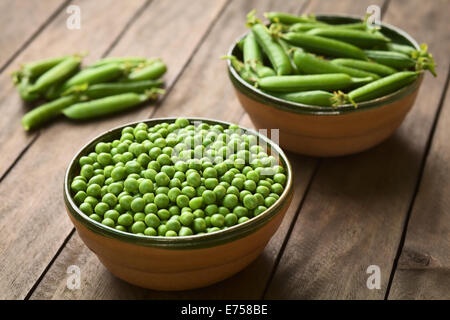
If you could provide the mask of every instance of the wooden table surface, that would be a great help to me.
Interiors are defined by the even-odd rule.
[[[7,299],[193,299],[260,299],[450,299],[450,97],[448,90],[450,35],[448,26],[449,0],[310,0],[194,0],[95,0],[30,0],[26,1],[0,0],[0,7],[0,73],[0,298]],[[420,42],[427,42],[438,64],[438,78],[426,76],[414,107],[396,133],[384,143],[364,153],[340,158],[322,159],[290,154],[295,176],[295,188],[293,201],[279,229],[258,259],[242,272],[225,281],[203,289],[173,293],[156,292],[132,286],[112,276],[82,242],[65,213],[62,194],[63,176],[69,161],[76,151],[91,138],[112,127],[135,120],[167,116],[198,116],[216,118],[252,127],[252,123],[236,99],[226,71],[225,62],[220,59],[234,40],[247,29],[244,25],[246,13],[255,7],[259,13],[272,10],[296,13],[343,13],[362,15],[370,3],[381,7],[382,20],[404,29]],[[8,74],[24,61],[88,50],[87,63],[105,56],[161,56],[170,68],[166,76],[167,94],[160,102],[103,120],[77,124],[62,119],[38,131],[26,135],[19,122],[27,108],[20,100]],[[66,29],[67,8],[71,3],[81,7],[81,30]],[[75,291],[67,288],[67,267],[77,265],[81,271],[81,287]],[[380,267],[380,288],[370,289],[366,286],[369,265]]]

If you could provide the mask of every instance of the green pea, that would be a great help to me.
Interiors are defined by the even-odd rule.
[[[133,199],[130,206],[131,206],[131,210],[134,212],[140,212],[144,211],[144,208],[146,204],[143,198],[138,197],[134,199]]]
[[[244,216],[244,217],[239,218],[238,223],[239,224],[243,223],[249,220],[249,218]]]
[[[223,198],[222,205],[229,209],[233,209],[238,203],[238,197],[234,194],[228,194]]]
[[[189,212],[183,212],[180,217],[180,221],[184,226],[188,226],[191,225],[194,219],[194,214]]]
[[[144,211],[147,214],[152,213],[156,213],[158,212],[158,208],[156,204],[154,203],[149,203],[145,206]]]
[[[152,227],[147,227],[144,231],[144,235],[149,236],[157,236],[158,234],[156,230]]]
[[[264,206],[258,206],[254,211],[254,216],[256,216],[262,213],[268,209]]]
[[[189,185],[193,187],[197,187],[200,186],[201,182],[201,178],[199,174],[196,172],[192,172],[186,176],[186,179]]]
[[[71,189],[75,192],[82,191],[86,191],[87,185],[83,180],[74,180],[71,185]]]
[[[87,215],[89,215],[93,214],[93,212],[92,205],[88,203],[84,202],[85,203],[82,203],[79,207],[81,211]]]
[[[158,235],[161,236],[165,236],[166,232],[167,232],[167,228],[166,225],[160,225],[157,230],[158,231]]]
[[[117,219],[118,224],[122,225],[123,226],[128,227],[132,225],[134,221],[133,218],[133,216],[129,213],[125,213],[120,215],[119,216]]]
[[[189,207],[193,210],[201,208],[203,206],[203,202],[204,202],[202,197],[193,197],[189,202]]]
[[[106,193],[102,198],[102,202],[103,202],[109,205],[109,207],[114,207],[117,203],[117,197],[112,193]]]
[[[182,226],[179,232],[179,236],[188,236],[193,235],[193,232],[191,228],[184,226]]]
[[[169,177],[166,173],[162,172],[159,172],[155,177],[155,179],[156,183],[160,186],[168,186],[170,182],[170,178]]]
[[[104,218],[109,218],[115,221],[115,222],[117,221],[120,214],[116,210],[112,209],[107,211],[106,211],[104,215]]]
[[[161,223],[160,219],[157,215],[153,213],[150,213],[145,216],[145,220],[144,220],[147,226],[154,228],[157,228]]]
[[[142,221],[137,221],[132,224],[131,229],[132,233],[136,233],[135,234],[139,233],[143,233],[145,231],[146,227],[145,223]]]
[[[215,227],[223,227],[225,223],[225,219],[223,215],[219,214],[215,214],[211,216],[211,224]]]
[[[233,213],[228,213],[224,218],[224,222],[225,226],[230,227],[237,224],[238,219],[237,215]]]
[[[87,196],[87,194],[83,191],[79,191],[75,194],[74,199],[75,203],[78,205],[82,204],[83,203]]]
[[[167,229],[170,230],[177,232],[181,229],[181,225],[179,221],[174,219],[170,219],[166,224]]]
[[[194,218],[193,227],[194,231],[198,233],[198,232],[202,232],[206,231],[207,226],[205,220],[202,218],[196,218],[195,220]]]
[[[110,218],[104,218],[101,223],[109,227],[115,228],[113,227],[115,227],[115,223],[114,220],[113,220]]]

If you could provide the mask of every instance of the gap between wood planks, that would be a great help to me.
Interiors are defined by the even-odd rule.
[[[40,26],[38,26],[37,30],[27,39],[25,41],[10,57],[0,68],[0,75],[11,63],[11,62],[15,60],[18,55],[26,49],[29,45],[29,44],[33,42],[36,37],[44,31],[47,27],[60,13],[72,0],[65,0]],[[0,181],[1,183],[1,178]]]
[[[199,49],[210,32],[216,23],[218,19],[213,19],[198,43],[195,47],[192,53],[175,78],[170,87],[166,88],[166,94],[160,99],[152,110],[156,110],[159,105],[161,104],[165,97],[169,95],[171,91],[191,61],[193,57]],[[47,266],[29,291],[25,297],[25,300],[29,300],[32,295],[64,248],[67,243],[68,243],[75,232],[75,228],[72,228],[68,235],[63,242]],[[147,0],[136,12],[125,25],[123,29],[113,41],[102,56],[103,57],[107,56],[114,48],[126,32],[151,3],[154,0]],[[37,139],[37,136],[29,143],[10,167],[0,179],[0,183],[8,173]],[[219,17],[228,6],[231,0],[227,0],[215,17]]]
[[[419,174],[416,183],[414,191],[410,203],[405,220],[401,237],[394,261],[392,267],[387,287],[384,298],[384,301],[388,299],[391,287],[398,264],[404,245],[406,237],[409,222],[415,203],[419,190],[423,176],[428,157],[435,133],[438,121],[445,101],[450,78],[450,67],[447,74],[443,92],[440,98],[439,104],[432,125],[426,144],[424,154],[421,161],[420,165]]]

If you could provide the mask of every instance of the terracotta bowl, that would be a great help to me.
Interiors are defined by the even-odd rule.
[[[371,148],[389,137],[398,128],[413,105],[422,81],[422,75],[410,85],[386,96],[365,102],[359,103],[357,108],[350,104],[344,105],[334,108],[327,108],[291,102],[274,97],[256,88],[242,79],[228,60],[228,72],[238,98],[243,107],[249,115],[257,129],[279,129],[279,143],[283,148],[296,153],[324,157],[345,155],[359,152]],[[416,41],[405,32],[393,26],[386,24],[381,24],[382,31],[396,42],[410,45],[417,48],[419,47]],[[345,16],[318,15],[317,19],[331,23],[345,23],[362,21],[358,18]],[[228,55],[242,56],[235,43],[229,50]]]
[[[158,290],[184,290],[206,286],[227,278],[240,271],[257,258],[278,228],[292,199],[292,169],[286,156],[280,148],[269,139],[253,131],[247,130],[265,141],[271,150],[276,152],[287,173],[287,182],[285,190],[276,203],[263,213],[241,224],[214,233],[181,237],[166,237],[144,236],[123,232],[106,226],[91,219],[78,209],[74,202],[70,188],[71,180],[78,174],[80,169],[78,161],[81,156],[86,155],[93,151],[95,144],[101,141],[111,141],[119,137],[123,127],[136,125],[138,121],[111,130],[95,138],[82,148],[71,161],[66,173],[64,183],[64,198],[67,212],[83,242],[94,252],[107,269],[117,277],[137,286]],[[163,122],[174,122],[176,118],[163,118],[144,121],[150,126]],[[214,120],[189,118],[211,124],[229,125],[229,123]]]

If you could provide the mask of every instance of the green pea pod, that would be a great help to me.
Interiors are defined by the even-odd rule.
[[[332,100],[335,95],[327,91],[319,90],[315,90],[311,91],[306,91],[286,93],[270,93],[278,98],[298,103],[309,105],[329,107],[333,106],[332,105]]]
[[[243,48],[243,57],[244,63],[253,62],[260,63],[262,64],[263,59],[261,51],[253,33],[254,32],[249,32],[245,38],[244,37]]]
[[[40,95],[36,93],[30,93],[29,90],[30,85],[30,81],[29,77],[22,77],[17,87],[18,89],[19,94],[22,99],[23,100],[27,102],[31,102],[36,100],[40,98]]]
[[[134,93],[143,93],[152,88],[157,88],[163,86],[163,81],[159,79],[155,80],[145,80],[137,81],[122,83],[104,83],[89,85],[86,89],[81,89],[79,93],[91,99],[95,99],[129,92]]]
[[[305,15],[299,16],[285,13],[277,12],[268,12],[263,15],[272,22],[279,22],[281,23],[290,25],[296,23],[312,23],[321,24],[325,25],[325,23],[318,21],[313,17],[315,16],[308,15],[310,16]]]
[[[359,22],[357,23],[353,23],[334,25],[325,24],[309,23],[296,23],[291,25],[288,29],[288,31],[293,32],[304,32],[312,30],[312,29],[321,28],[327,27],[335,29],[341,29],[362,30],[366,30],[367,26],[365,23]]]
[[[407,69],[415,67],[415,60],[406,55],[402,53],[390,51],[372,50],[364,50],[369,59],[381,64],[397,69]]]
[[[89,66],[88,68],[101,66],[112,63],[115,64],[123,64],[136,65],[147,62],[149,61],[145,58],[139,57],[108,57],[99,60]]]
[[[32,79],[37,77],[41,75],[45,72],[49,70],[69,57],[70,56],[60,56],[62,57],[58,57],[35,61],[23,64],[21,72],[26,76]]]
[[[60,114],[63,109],[68,107],[76,102],[79,99],[74,95],[66,96],[44,104],[30,111],[24,115],[21,121],[23,126],[25,130],[29,130],[34,129],[42,125],[55,117]]]
[[[252,70],[259,78],[263,77],[276,75],[275,71],[271,68],[263,65],[263,59],[261,51],[253,33],[249,32],[244,41],[243,46],[243,55],[245,68],[248,70]]]
[[[363,60],[367,60],[367,57],[363,50],[355,46],[341,41],[308,34],[304,33],[294,32],[288,32],[281,37],[295,46],[298,46],[308,51],[319,54],[336,57],[345,57],[359,59]]]
[[[317,90],[332,91],[344,89],[357,85],[361,85],[372,81],[372,77],[364,78],[353,78],[346,74],[340,73],[335,74],[300,75],[290,75],[266,77],[258,80],[257,84],[261,89],[274,92],[285,92],[308,91]]]
[[[416,80],[420,72],[406,71],[402,72],[399,72],[389,76],[380,79],[353,90],[349,92],[347,96],[349,101],[353,103],[359,102],[366,101],[384,96],[394,92],[402,88]]]
[[[395,43],[391,42],[393,43],[388,43],[386,44],[386,48],[390,51],[392,51],[405,54],[406,55],[411,57],[414,51],[416,51],[417,50],[413,47],[412,46]]]
[[[360,30],[349,29],[343,28],[315,28],[305,33],[312,35],[324,37],[341,41],[363,48],[370,48],[378,45],[382,45],[390,42],[390,39],[386,37],[380,33],[372,33]]]
[[[270,35],[266,27],[261,24],[254,24],[251,29],[258,43],[261,47],[269,59],[273,67],[278,75],[286,75],[291,73],[292,71],[291,63],[287,55],[282,48]]]
[[[331,59],[331,63],[337,65],[341,66],[350,67],[372,73],[377,74],[381,76],[385,76],[393,74],[397,72],[395,69],[378,63],[360,60],[345,58],[340,58],[332,60]]]
[[[74,86],[86,83],[87,84],[93,84],[107,82],[116,79],[124,73],[124,67],[117,63],[111,63],[92,68],[88,68],[81,71],[66,81],[61,87],[60,91],[63,92]]]
[[[311,54],[307,53],[297,50],[295,50],[293,59],[299,71],[305,74],[319,74],[340,73],[344,73],[356,78],[372,77],[373,81],[380,78],[377,74],[356,69],[331,63],[330,61],[319,58]]]
[[[154,97],[154,94],[151,95],[147,94],[125,93],[123,94],[116,95],[85,102],[79,102],[63,110],[62,113],[67,117],[71,119],[89,119],[111,114],[132,108]]]
[[[128,76],[126,80],[127,81],[152,80],[156,79],[160,77],[167,71],[167,67],[162,60],[155,60],[155,61],[148,65],[141,68],[139,68],[131,72]]]
[[[78,69],[81,61],[81,58],[77,56],[71,56],[64,60],[41,75],[36,81],[33,86],[29,88],[30,93],[44,93],[49,87],[62,81],[69,77],[74,71]]]

